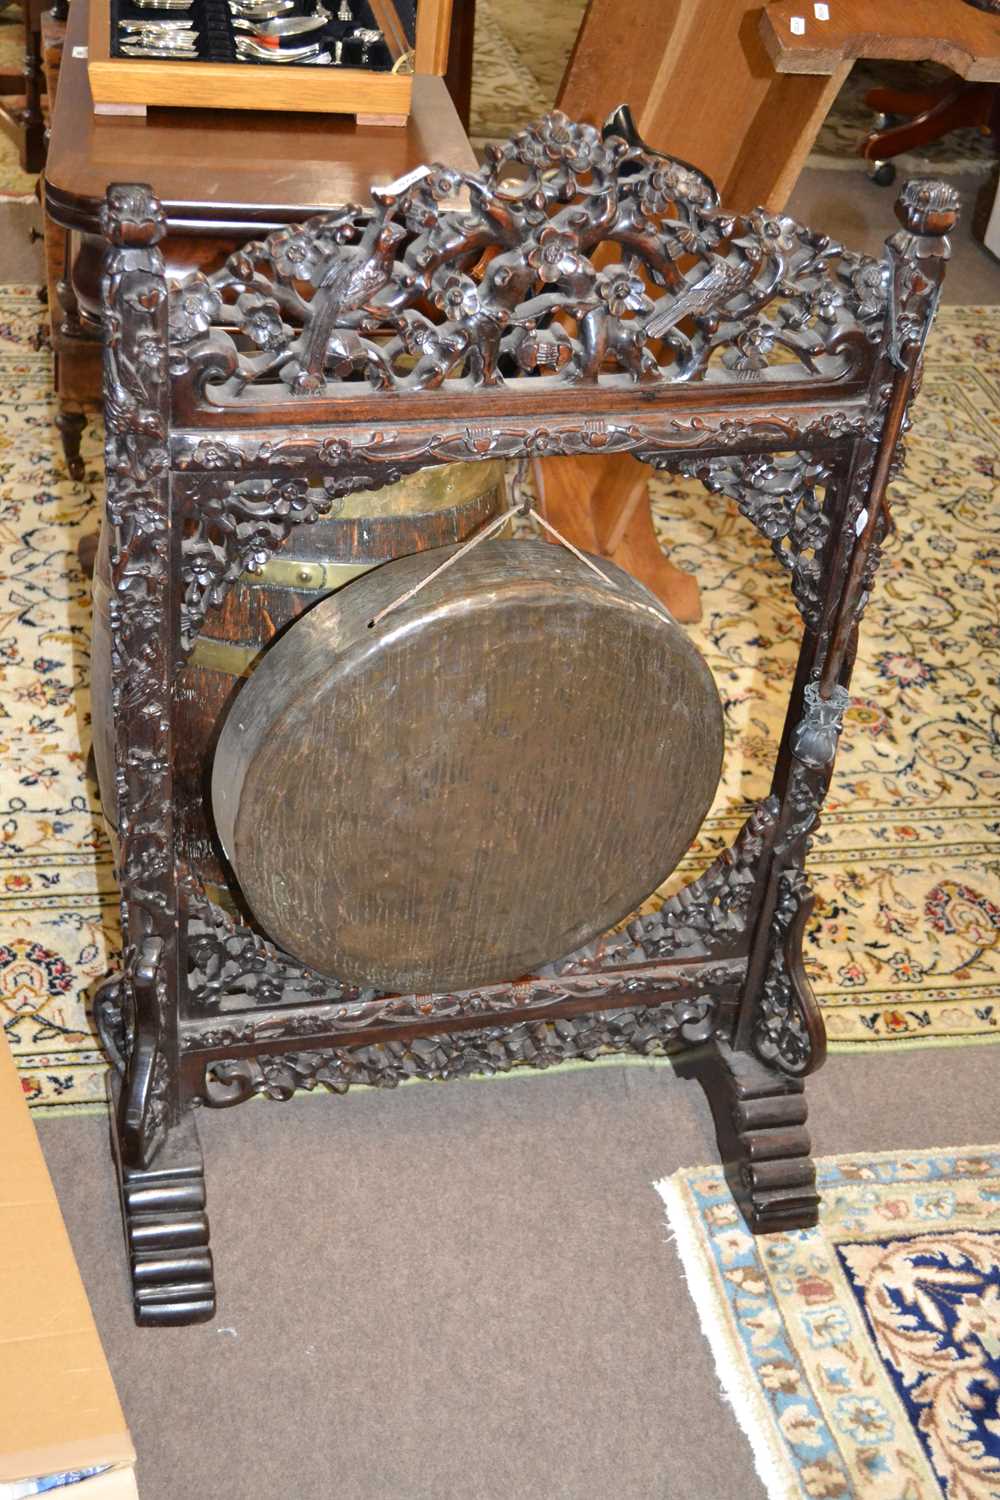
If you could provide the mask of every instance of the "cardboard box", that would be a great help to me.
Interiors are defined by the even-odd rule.
[[[45,1492],[61,1500],[133,1500],[137,1495],[134,1472],[135,1454],[56,1197],[6,1039],[0,1041],[0,1500],[24,1494],[24,1481],[99,1467],[103,1472]]]

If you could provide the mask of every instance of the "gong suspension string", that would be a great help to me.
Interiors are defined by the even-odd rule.
[[[508,490],[512,503],[506,510],[486,523],[471,535],[462,546],[422,580],[390,602],[367,623],[371,629],[387,616],[412,599],[437,578],[482,543],[498,532],[515,516],[530,517],[605,582],[609,582],[608,577],[596,563],[566,538],[533,507],[525,493],[527,459],[521,459],[514,474],[508,474]]]

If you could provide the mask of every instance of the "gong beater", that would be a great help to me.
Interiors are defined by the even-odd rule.
[[[266,932],[284,949],[323,974],[400,993],[440,992],[511,979],[575,949],[626,916],[663,881],[690,844],[717,788],[723,749],[722,708],[708,668],[683,631],[644,587],[607,561],[600,576],[564,549],[538,541],[486,541],[437,578],[428,578],[453,548],[395,560],[316,605],[273,644],[235,700],[219,737],[211,789],[217,829],[245,899]],[[373,617],[424,579],[425,587],[374,625]]]

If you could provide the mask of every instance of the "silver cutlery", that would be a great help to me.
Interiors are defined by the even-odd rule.
[[[142,42],[136,41],[131,43],[122,41],[119,45],[121,53],[128,57],[173,59],[184,58],[197,58],[197,49],[187,49],[162,45],[160,42]]]
[[[368,64],[370,50],[372,46],[382,41],[383,36],[382,31],[374,28],[358,27],[351,34],[351,38],[362,43],[361,65]]]
[[[290,63],[318,57],[321,52],[318,43],[312,43],[305,46],[293,48],[282,48],[265,44],[243,35],[236,35],[235,42],[237,52],[245,57],[267,62]]]
[[[232,23],[234,29],[251,33],[259,38],[291,36],[307,33],[324,27],[330,19],[330,13],[320,3],[311,15],[303,16],[285,16],[258,22],[242,16],[233,16]]]
[[[186,56],[197,56],[197,34],[192,34],[190,41],[182,41],[166,33],[147,33],[145,34],[130,34],[121,38],[121,46],[145,46]]]
[[[181,21],[151,20],[147,22],[139,21],[119,21],[119,32],[126,34],[151,35],[155,34],[173,37],[184,37],[197,38],[198,34],[191,29],[193,25],[193,21]]]
[[[189,10],[194,0],[132,0],[136,7],[143,10],[170,11]]]
[[[265,21],[279,16],[294,9],[294,0],[230,0],[230,10],[232,15],[256,21]]]
[[[193,30],[185,28],[181,29],[165,26],[161,23],[151,23],[147,25],[140,23],[123,23],[118,27],[126,39],[131,41],[146,38],[162,39],[165,45],[172,45],[184,47],[193,46],[199,34]]]

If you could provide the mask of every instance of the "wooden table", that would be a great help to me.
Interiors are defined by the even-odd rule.
[[[63,408],[60,422],[69,468],[81,478],[80,439],[85,423],[82,406],[100,398],[100,277],[105,249],[99,213],[110,182],[147,182],[163,205],[169,230],[163,245],[169,276],[214,267],[238,244],[351,202],[368,203],[369,183],[390,182],[421,163],[436,161],[474,171],[475,158],[442,78],[419,75],[414,81],[413,111],[405,128],[357,126],[351,117],[233,111],[151,109],[145,118],[95,116],[85,59],[73,54],[87,43],[87,0],[72,0],[45,177],[46,237],[69,233],[65,275],[60,280],[52,334],[56,357],[56,388]]]

